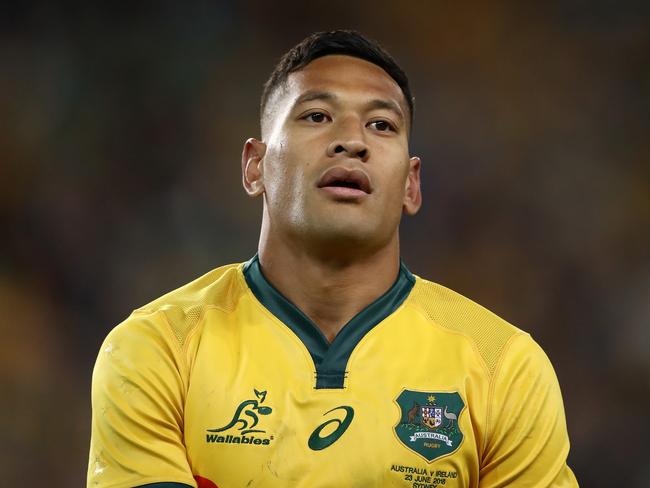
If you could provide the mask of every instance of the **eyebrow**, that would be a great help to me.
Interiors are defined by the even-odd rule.
[[[373,99],[366,104],[366,107],[370,110],[379,109],[383,109],[391,111],[396,114],[401,121],[405,119],[402,111],[398,104],[392,100],[378,99]]]
[[[319,100],[331,102],[336,102],[338,99],[337,95],[331,92],[314,90],[310,90],[298,97],[293,105],[294,110],[297,106],[310,101]],[[398,104],[392,100],[382,99],[372,99],[365,104],[366,110],[384,109],[395,113],[402,122],[405,118],[402,110]]]
[[[300,96],[296,100],[293,105],[294,108],[303,103],[315,100],[331,101],[335,101],[338,97],[334,94],[330,92],[310,90]]]

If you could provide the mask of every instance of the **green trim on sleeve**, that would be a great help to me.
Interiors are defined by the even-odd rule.
[[[402,262],[396,280],[389,290],[350,320],[341,330],[330,344],[319,328],[300,310],[277,290],[263,275],[257,254],[245,264],[243,271],[247,284],[260,303],[295,333],[309,351],[316,368],[316,389],[336,389],[344,387],[347,362],[355,347],[370,330],[394,312],[406,299],[415,283],[415,278]]]
[[[156,483],[148,484],[144,485],[140,485],[134,488],[193,488],[189,485],[173,482],[158,482]]]

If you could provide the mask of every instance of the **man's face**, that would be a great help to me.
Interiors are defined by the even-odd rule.
[[[396,236],[402,212],[414,214],[420,206],[419,175],[419,158],[408,158],[408,109],[401,90],[395,81],[379,67],[367,61],[348,56],[331,55],[316,59],[301,70],[290,74],[285,85],[278,88],[269,101],[263,128],[265,151],[258,164],[261,188],[265,197],[265,218],[272,232],[329,245],[383,246]]]

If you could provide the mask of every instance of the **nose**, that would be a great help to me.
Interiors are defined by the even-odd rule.
[[[346,155],[351,158],[358,158],[363,162],[367,162],[369,155],[369,148],[365,142],[359,139],[349,138],[338,138],[330,143],[327,149],[327,155],[330,157],[334,157],[338,154]]]

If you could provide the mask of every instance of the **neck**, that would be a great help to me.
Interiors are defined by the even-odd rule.
[[[359,251],[345,255],[314,251],[302,246],[292,246],[263,235],[260,241],[259,254],[260,265],[267,280],[314,322],[331,343],[343,326],[362,310],[388,290],[395,281],[399,271],[399,242],[397,232],[386,247],[362,255]]]

